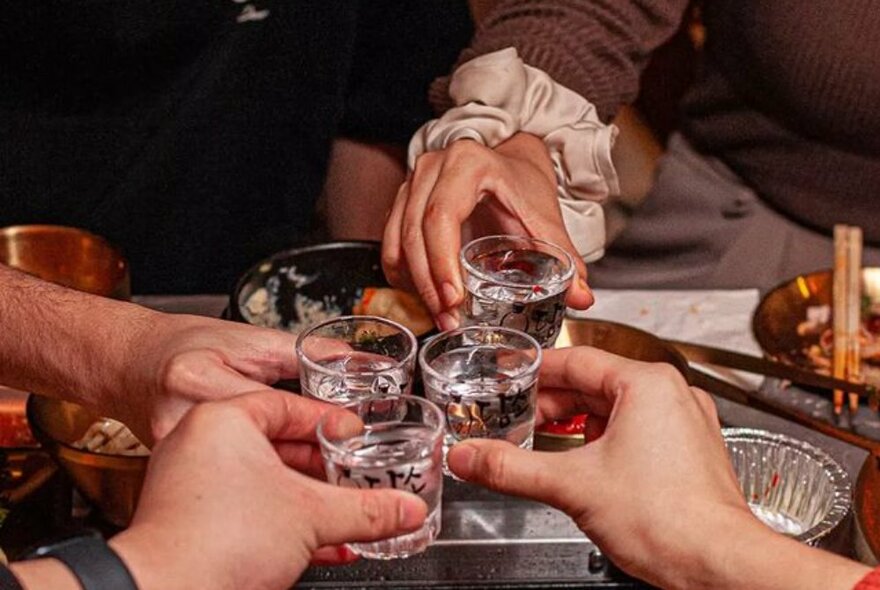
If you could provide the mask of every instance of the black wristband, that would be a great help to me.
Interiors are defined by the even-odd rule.
[[[29,555],[28,559],[51,557],[57,559],[66,565],[78,580],[84,590],[137,590],[136,583],[125,564],[100,535],[92,535],[74,537],[61,542],[39,548]]]
[[[4,565],[0,564],[0,590],[25,590],[21,584],[11,570]]]

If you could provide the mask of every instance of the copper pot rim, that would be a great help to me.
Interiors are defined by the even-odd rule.
[[[78,465],[86,465],[97,468],[109,468],[123,470],[141,470],[146,468],[151,455],[127,455],[112,453],[100,453],[77,447],[71,443],[57,438],[44,428],[37,416],[36,404],[43,400],[73,405],[91,414],[89,410],[79,404],[34,393],[28,395],[26,406],[26,413],[28,422],[35,437],[43,448],[58,457],[62,457],[76,461]],[[101,417],[95,415],[96,420]]]

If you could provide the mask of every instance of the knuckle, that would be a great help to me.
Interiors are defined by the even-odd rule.
[[[417,183],[419,178],[435,166],[438,158],[438,152],[425,152],[416,158],[413,168],[413,183]]]
[[[506,454],[499,448],[493,448],[488,450],[483,454],[482,461],[482,471],[485,475],[487,484],[491,489],[499,490],[505,488],[507,470],[506,463]]]
[[[691,388],[692,391],[697,401],[703,410],[712,415],[717,415],[717,407],[713,398],[704,390],[697,388]]]
[[[473,169],[474,172],[478,173],[487,169],[495,160],[496,156],[494,152],[476,141],[456,141],[449,148],[449,155],[448,159],[451,166],[458,170],[464,168]]]
[[[682,377],[678,370],[669,363],[657,363],[656,366],[659,376],[670,381],[682,382]]]
[[[480,153],[482,146],[474,141],[461,140],[453,142],[448,148],[449,155],[454,158],[469,157]]]
[[[437,294],[432,285],[423,283],[417,280],[417,291],[422,300],[428,308],[429,310],[438,309],[441,307],[441,303]]]
[[[682,375],[675,367],[668,363],[653,363],[651,367],[651,373],[653,377],[659,380],[663,383],[676,386],[676,390],[681,390],[687,385]]]
[[[191,390],[199,383],[201,374],[200,363],[193,359],[191,354],[184,353],[174,356],[165,364],[160,376],[160,385],[165,392],[183,392]]]
[[[360,503],[359,510],[365,522],[370,529],[383,529],[386,521],[386,512],[378,494],[372,493],[364,493],[360,495]]]
[[[395,250],[389,250],[383,249],[381,256],[381,263],[384,269],[389,270],[397,268],[400,262],[400,258],[399,251]]]
[[[446,221],[449,216],[449,208],[433,200],[426,205],[424,217],[426,223],[433,225]]]
[[[573,383],[573,377],[583,370],[585,358],[585,349],[581,347],[575,347],[570,354],[566,356],[563,365],[563,378],[564,382],[567,386],[571,387]]]
[[[415,225],[407,224],[404,228],[402,234],[402,242],[406,248],[414,248],[419,246],[422,242],[422,235],[420,231]]]

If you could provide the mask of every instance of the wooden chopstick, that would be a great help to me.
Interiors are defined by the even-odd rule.
[[[849,231],[846,225],[834,225],[834,257],[832,314],[833,338],[832,374],[837,379],[846,379],[847,351],[847,340],[846,335],[847,317],[846,313],[847,303],[847,290],[848,276],[847,267]],[[833,395],[834,415],[841,415],[844,401],[844,391],[840,389],[835,389]]]
[[[835,378],[858,382],[860,378],[860,339],[861,283],[861,264],[863,237],[861,228],[844,225],[834,225],[834,245],[835,249],[833,287],[833,348],[832,371]],[[833,398],[835,415],[842,414],[845,390],[835,389]],[[859,409],[859,396],[849,393],[849,408],[851,415]]]
[[[860,329],[861,307],[861,266],[863,237],[861,227],[850,227],[848,239],[847,274],[847,347],[846,380],[860,382]],[[859,396],[849,393],[849,408],[851,413],[855,413],[859,406]]]

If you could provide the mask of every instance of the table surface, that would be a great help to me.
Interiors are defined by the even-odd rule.
[[[311,568],[298,585],[316,588],[344,587],[481,588],[637,588],[645,585],[624,575],[606,562],[596,548],[565,515],[544,505],[504,496],[446,478],[443,500],[443,531],[438,541],[421,556],[388,562],[363,560],[351,566],[332,568]],[[865,451],[779,418],[720,399],[715,399],[723,425],[759,428],[790,435],[822,448],[840,462],[852,477],[853,483],[867,455]],[[147,296],[135,298],[140,304],[170,312],[220,316],[228,299],[224,295],[199,296]],[[861,541],[855,527],[849,527],[844,538],[833,550],[855,556]]]

